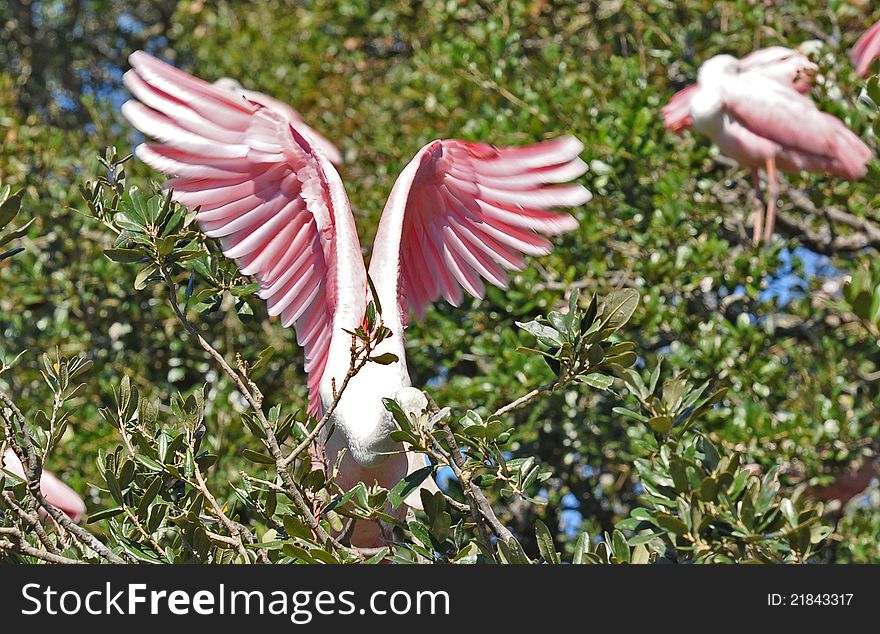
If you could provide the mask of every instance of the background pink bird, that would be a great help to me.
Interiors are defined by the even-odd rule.
[[[84,502],[74,490],[60,480],[53,473],[43,469],[40,481],[40,488],[47,501],[64,512],[72,521],[79,521],[85,513],[86,509]],[[21,478],[25,477],[21,462],[11,449],[3,453],[3,469],[16,475]]]
[[[751,170],[755,187],[760,197],[759,170],[766,169],[768,181],[768,198],[766,204],[755,210],[753,239],[755,243],[769,239],[773,232],[778,188],[778,169],[793,173],[804,171],[820,172],[848,179],[857,179],[863,176],[873,155],[870,149],[838,119],[819,110],[811,100],[789,86],[780,83],[757,71],[742,71],[738,59],[728,55],[719,55],[708,60],[700,67],[698,87],[691,96],[689,109],[694,128],[711,138],[723,153]]]
[[[739,72],[757,72],[768,78],[793,88],[800,93],[808,93],[819,67],[801,52],[781,46],[775,46],[756,50],[739,60]],[[691,84],[677,92],[663,108],[662,113],[666,128],[673,133],[679,133],[692,125],[692,118],[690,114],[690,101],[698,88],[698,84]]]
[[[871,27],[857,42],[851,50],[851,58],[858,74],[861,78],[866,78],[871,75],[871,68],[874,61],[880,58],[880,21]]]
[[[229,93],[138,51],[130,57],[132,68],[124,79],[138,100],[125,103],[122,112],[136,128],[162,143],[140,145],[135,153],[152,167],[175,177],[167,182],[177,201],[199,212],[197,218],[206,235],[219,239],[225,255],[235,259],[243,273],[256,276],[270,315],[280,315],[283,326],[295,326],[297,339],[305,352],[311,413],[317,416],[335,406],[334,385],[341,385],[350,365],[351,331],[361,326],[371,293],[350,205],[340,178],[322,150],[288,117],[256,100],[233,99]],[[587,167],[578,157],[584,146],[569,136],[527,147],[505,148],[454,140],[436,140],[423,147],[401,174],[391,192],[377,232],[369,272],[391,336],[380,344],[374,354],[392,353],[397,361],[384,365],[369,363],[350,382],[332,411],[331,422],[336,430],[325,444],[330,464],[341,458],[339,484],[344,490],[360,482],[390,487],[427,461],[389,437],[397,427],[382,398],[395,398],[408,414],[418,415],[428,407],[423,393],[412,388],[406,364],[404,332],[410,311],[418,315],[441,296],[455,306],[463,301],[463,291],[482,298],[486,282],[506,288],[508,271],[525,267],[524,255],[545,255],[552,247],[547,237],[575,229],[577,220],[551,209],[579,206],[591,198],[582,185],[563,184],[582,175]],[[357,526],[351,542],[362,547],[382,542],[379,526],[366,524]],[[419,507],[417,491],[406,502]]]

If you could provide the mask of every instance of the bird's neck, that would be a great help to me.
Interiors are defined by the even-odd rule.
[[[693,120],[693,125],[698,131],[711,137],[718,132],[723,122],[724,104],[720,88],[712,85],[705,86],[701,85],[699,90],[694,94],[689,106],[689,112]]]
[[[396,362],[384,365],[372,362],[366,364],[343,385],[346,370],[341,374],[343,378],[336,381],[336,387],[339,397],[330,420],[340,437],[336,444],[346,449],[361,466],[374,466],[383,462],[389,454],[400,449],[399,443],[390,439],[390,435],[397,427],[391,414],[385,408],[383,399],[392,399],[402,388],[410,386],[405,360],[401,354]],[[327,412],[335,399],[331,389],[322,383],[321,397]],[[390,350],[387,340],[376,350],[376,356]]]
[[[384,405],[383,398],[393,398],[400,389],[411,386],[406,363],[403,331],[398,324],[386,325],[392,330],[392,334],[376,346],[370,357],[374,358],[391,353],[397,358],[394,362],[385,364],[369,361],[345,381],[351,370],[351,336],[341,330],[332,338],[327,366],[319,389],[324,411],[329,411],[338,393],[339,397],[333,411],[331,421],[341,438],[336,438],[334,443],[346,449],[361,466],[373,466],[384,461],[389,453],[400,449],[399,444],[390,439],[390,433],[396,429],[396,424]],[[397,306],[392,304],[390,308],[393,312]]]

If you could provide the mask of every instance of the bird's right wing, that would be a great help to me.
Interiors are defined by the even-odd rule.
[[[130,56],[132,70],[125,74],[125,83],[137,100],[124,103],[123,114],[137,129],[160,142],[143,144],[136,149],[137,156],[161,172],[175,177],[167,182],[175,200],[199,212],[196,217],[205,234],[219,239],[225,256],[235,259],[243,274],[254,275],[260,284],[260,296],[267,301],[269,315],[280,315],[283,326],[295,325],[298,340],[305,352],[312,414],[320,412],[318,387],[328,362],[331,339],[345,329],[355,329],[362,322],[366,301],[366,275],[351,210],[340,179],[332,165],[285,116],[190,75],[139,51]]]
[[[496,286],[507,287],[506,269],[521,270],[525,265],[522,254],[543,255],[552,249],[547,237],[575,229],[577,222],[572,216],[553,210],[581,205],[592,197],[583,185],[568,183],[584,174],[587,165],[578,157],[584,146],[572,136],[533,145],[505,148],[456,140],[437,140],[423,147],[400,175],[390,195],[376,235],[370,273],[383,302],[397,302],[404,322],[409,309],[420,315],[430,303],[442,296],[455,306],[462,300],[462,289],[476,297],[484,296],[483,278]]]

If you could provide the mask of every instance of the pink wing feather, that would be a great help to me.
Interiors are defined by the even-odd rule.
[[[86,512],[85,504],[78,494],[49,471],[43,470],[40,482],[40,488],[43,495],[49,503],[63,511],[72,521],[77,522]],[[21,462],[10,448],[3,455],[4,469],[16,475],[21,478],[25,477]]]
[[[126,85],[138,101],[125,102],[122,112],[135,128],[162,143],[140,145],[136,155],[157,170],[176,177],[165,184],[174,190],[173,198],[191,209],[199,208],[197,219],[207,236],[219,238],[224,254],[235,259],[243,273],[255,276],[271,316],[280,315],[283,326],[295,325],[298,343],[304,348],[312,414],[320,410],[318,387],[327,363],[331,337],[339,328],[356,328],[365,303],[366,277],[350,207],[338,174],[323,154],[283,115],[187,74],[144,53],[136,52],[129,58],[133,69],[125,74]],[[336,320],[337,305],[344,301],[344,324]],[[338,297],[341,289],[348,289],[345,298]]]
[[[798,93],[805,94],[811,90],[814,77],[819,67],[801,52],[780,46],[774,46],[756,50],[740,59],[740,73],[756,72],[785,86],[794,88]]]
[[[811,89],[813,77],[819,68],[800,52],[780,46],[775,46],[756,50],[742,58],[740,62],[740,72],[754,72],[779,83],[793,88],[800,93],[805,94]],[[675,93],[661,111],[666,129],[677,134],[692,125],[692,118],[689,111],[691,100],[698,88],[698,84],[691,84]]]
[[[287,118],[301,134],[305,136],[324,153],[331,162],[337,165],[342,163],[342,154],[335,145],[305,122],[301,114],[289,105],[275,98],[260,92],[241,88],[232,88],[228,89],[239,94],[249,101],[256,103],[275,111]]]
[[[871,27],[857,42],[851,50],[851,58],[859,76],[866,79],[871,73],[871,66],[874,61],[880,57],[880,21]]]
[[[421,316],[428,305],[442,296],[455,306],[461,302],[463,289],[477,298],[484,295],[483,279],[503,288],[508,284],[505,269],[521,270],[524,266],[522,254],[537,255],[549,253],[552,245],[546,237],[575,229],[577,221],[570,215],[553,212],[552,208],[575,207],[588,201],[592,195],[581,185],[558,185],[582,176],[587,167],[578,157],[584,146],[574,137],[567,137],[530,146],[503,148],[454,140],[440,140],[427,144],[401,173],[388,200],[376,236],[370,273],[382,301],[397,300],[404,325],[408,308]]]
[[[735,80],[729,81],[723,89],[726,110],[751,133],[781,146],[781,151],[778,156],[780,168],[786,171],[819,171],[850,179],[862,178],[866,171],[866,164],[873,156],[870,149],[838,119],[819,110],[811,100],[767,78],[741,75]]]
[[[689,111],[690,103],[692,97],[694,93],[698,88],[698,84],[691,84],[675,93],[668,103],[661,110],[666,129],[677,134],[688,127],[692,124],[692,118]]]

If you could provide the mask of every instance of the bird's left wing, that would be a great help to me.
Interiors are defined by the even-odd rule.
[[[484,279],[501,288],[507,285],[506,269],[521,270],[525,265],[522,255],[543,255],[552,249],[547,237],[572,230],[578,225],[574,217],[553,210],[579,206],[592,198],[590,192],[580,184],[562,184],[580,177],[588,168],[578,156],[584,147],[572,136],[528,146],[504,148],[455,140],[437,140],[423,147],[399,177],[389,197],[376,236],[369,272],[382,302],[396,302],[404,324],[409,310],[421,315],[429,304],[442,296],[455,306],[462,301],[462,289],[476,297],[484,296]]]

